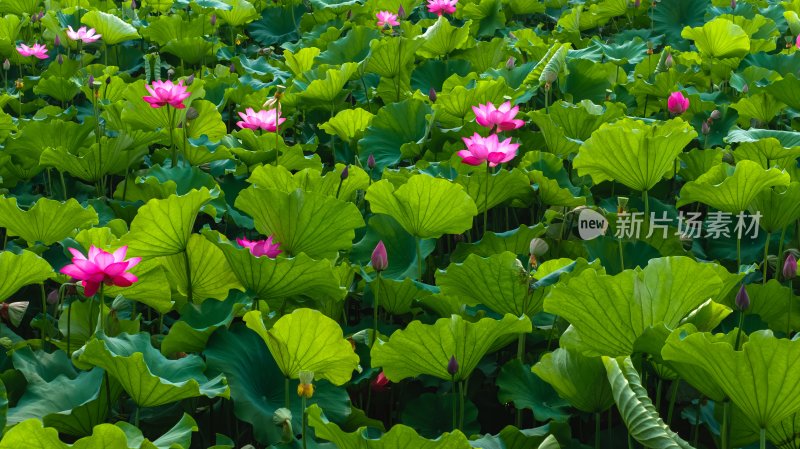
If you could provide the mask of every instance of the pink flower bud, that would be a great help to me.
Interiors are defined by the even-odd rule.
[[[376,272],[382,272],[388,268],[388,257],[386,249],[384,243],[381,241],[379,241],[374,250],[371,256],[371,261],[373,268]]]
[[[376,164],[374,154],[370,154],[368,157],[367,164],[369,169],[371,170],[375,168]]]
[[[797,265],[797,260],[793,253],[790,253],[785,260],[782,272],[784,280],[790,280],[796,277],[797,273],[798,263]]]
[[[448,363],[447,368],[448,373],[452,376],[456,375],[459,369],[459,365],[454,355],[452,355]]]
[[[749,308],[750,304],[750,299],[744,284],[742,284],[735,298],[735,303],[738,308],[743,311]]]

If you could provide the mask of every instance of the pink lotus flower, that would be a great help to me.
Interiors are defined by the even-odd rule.
[[[370,384],[373,391],[382,392],[388,389],[391,383],[382,371],[381,371],[376,378],[372,380]]]
[[[76,31],[71,27],[73,26],[68,26],[68,30],[66,32],[67,36],[74,41],[78,41],[79,40],[87,44],[92,43],[100,39],[103,36],[100,34],[95,34],[96,30],[93,28],[87,30],[87,26],[82,26]]]
[[[31,48],[25,44],[21,44],[16,47],[17,50],[20,55],[26,57],[30,56],[34,56],[39,59],[47,59],[48,55],[48,51],[46,45],[42,44],[35,43]]]
[[[383,28],[388,24],[390,26],[399,26],[398,16],[388,11],[381,11],[376,14],[377,19],[377,26]]]
[[[497,108],[490,102],[477,106],[473,106],[472,109],[476,116],[476,120],[478,124],[487,128],[491,129],[496,126],[498,131],[505,131],[519,128],[524,125],[524,121],[515,118],[519,110],[519,106],[511,107],[510,101],[506,101]]]
[[[489,162],[489,166],[493,167],[511,160],[517,155],[519,144],[511,143],[511,137],[500,142],[496,134],[492,134],[485,138],[481,137],[477,132],[470,138],[462,138],[468,149],[459,151],[458,154],[462,159],[463,163],[474,166],[481,165],[485,162]]]
[[[279,112],[275,109],[255,111],[251,108],[247,108],[245,113],[239,112],[240,117],[244,120],[237,122],[237,126],[244,129],[245,128],[254,130],[261,129],[270,132],[275,132],[278,126],[286,120],[285,118],[281,118]]]
[[[684,96],[681,92],[677,91],[671,94],[668,99],[667,105],[669,112],[675,115],[679,115],[683,113],[688,109],[690,104],[689,99]]]
[[[152,95],[144,96],[143,100],[149,103],[152,108],[159,108],[168,104],[177,109],[185,109],[183,101],[191,95],[183,84],[183,79],[176,84],[169,80],[165,81],[154,81],[151,86],[146,86],[147,91]]]
[[[449,14],[455,13],[458,0],[428,0],[427,4],[428,12],[435,13],[440,16],[444,13]]]
[[[129,286],[138,280],[137,276],[127,271],[135,266],[140,262],[141,258],[137,257],[125,260],[127,246],[123,246],[112,253],[103,250],[92,245],[89,250],[88,256],[84,256],[80,251],[74,248],[69,249],[73,256],[72,261],[73,263],[62,268],[60,272],[82,282],[81,283],[84,288],[84,295],[90,297],[94,295],[102,284],[123,287]]]
[[[800,48],[800,34],[799,34],[796,39],[796,46],[799,50]]]
[[[280,250],[280,243],[273,241],[273,236],[269,236],[266,240],[257,240],[253,241],[242,238],[236,240],[238,244],[249,249],[252,255],[256,257],[266,256],[270,258],[274,258],[281,254],[282,250]]]

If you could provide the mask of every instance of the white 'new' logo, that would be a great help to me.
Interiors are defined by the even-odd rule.
[[[591,209],[586,208],[580,212],[578,220],[578,233],[583,240],[591,240],[601,235],[604,235],[608,228],[608,223],[605,217],[599,213]]]

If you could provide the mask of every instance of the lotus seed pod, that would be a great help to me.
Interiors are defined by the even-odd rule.
[[[710,117],[713,120],[718,120],[721,116],[721,112],[718,110],[716,109],[711,112]]]
[[[541,256],[545,254],[549,250],[549,246],[545,240],[540,238],[535,238],[531,240],[529,250],[530,254],[536,256]]]
[[[188,120],[192,120],[196,119],[199,115],[199,113],[197,109],[192,107],[188,107],[186,111],[186,119]]]

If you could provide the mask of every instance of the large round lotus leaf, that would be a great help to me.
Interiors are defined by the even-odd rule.
[[[794,363],[800,356],[800,340],[777,339],[769,330],[756,331],[750,334],[748,341],[743,344],[740,350],[736,350],[732,344],[709,333],[690,333],[677,329],[678,337],[670,339],[662,352],[665,359],[693,365],[704,370],[710,378],[757,427],[764,428],[775,425],[800,410],[800,375],[794,367]]]
[[[721,59],[728,58],[741,58],[748,54],[750,47],[750,39],[746,32],[739,26],[729,20],[721,18],[716,18],[699,27],[692,28],[688,27],[684,28],[681,35],[684,38],[693,40],[697,48],[703,55]]]
[[[559,348],[554,351],[543,355],[539,362],[531,370],[553,387],[560,397],[566,399],[575,407],[585,412],[594,413],[605,411],[612,405],[614,401],[603,363],[600,357],[587,357],[572,349]]]
[[[775,168],[765,169],[758,163],[748,160],[744,160],[739,162],[733,167],[725,163],[720,163],[698,178],[685,184],[680,193],[680,197],[677,203],[678,207],[695,202],[701,202],[721,211],[736,214],[747,209],[759,194],[768,187],[788,186],[790,182],[790,174]]]
[[[45,198],[40,199],[31,207],[24,211],[19,208],[16,198],[2,196],[0,200],[0,227],[6,228],[9,235],[21,237],[30,245],[40,242],[46,245],[50,245],[64,238],[68,237],[77,229],[94,225],[98,223],[98,215],[91,206],[84,208],[74,199],[70,199],[65,202],[61,202]]]
[[[580,175],[590,175],[595,184],[605,181],[616,181],[634,190],[641,191],[649,190],[674,169],[674,161],[692,139],[697,136],[697,132],[687,123],[678,117],[661,124],[646,124],[641,121],[626,118],[609,124],[603,124],[584,143],[574,161],[574,167]]]
[[[418,238],[437,238],[444,234],[459,234],[472,227],[472,218],[478,214],[476,205],[462,187],[447,180],[421,174],[412,176],[406,183],[396,188],[386,179],[373,184],[368,190],[366,197],[373,212],[389,215],[399,222],[406,231]]]
[[[508,343],[519,334],[530,332],[532,327],[530,320],[526,317],[519,317],[507,314],[500,320],[485,318],[473,323],[466,321],[458,315],[440,319],[433,324],[424,324],[419,321],[412,321],[405,329],[394,332],[388,341],[380,341],[370,350],[373,367],[382,367],[387,378],[393,382],[398,382],[403,379],[426,374],[445,380],[462,380],[467,379],[485,355]],[[452,376],[447,369],[451,357],[455,357],[458,364],[458,371]]]
[[[568,320],[580,338],[581,344],[580,351],[587,355],[625,356],[634,353],[637,340],[649,329],[660,325],[670,329],[676,328],[684,318],[716,294],[722,287],[722,281],[710,264],[703,264],[686,257],[665,257],[651,260],[645,269],[626,270],[616,275],[601,274],[594,270],[586,270],[566,283],[556,286],[545,299],[544,306],[545,311],[556,314]]]
[[[301,370],[313,372],[316,379],[325,379],[336,385],[341,385],[349,381],[354,370],[358,367],[359,357],[354,351],[350,342],[343,337],[342,329],[337,322],[329,318],[317,310],[302,308],[282,317],[268,330],[259,311],[252,311],[245,314],[244,319],[248,327],[256,332],[265,342],[284,376],[296,380]]]
[[[46,260],[29,251],[22,251],[19,255],[8,251],[2,251],[0,254],[0,301],[4,301],[10,297],[22,287],[29,284],[41,283],[48,279],[54,275],[53,270]]]
[[[222,375],[210,380],[203,374],[205,367],[203,360],[197,355],[192,355],[176,360],[169,360],[150,344],[150,334],[144,332],[133,335],[123,333],[117,337],[109,337],[101,333],[73,354],[73,358],[84,364],[99,366],[107,371],[109,375],[119,382],[128,395],[141,407],[152,407],[198,396],[215,397],[229,397],[229,390]]]

